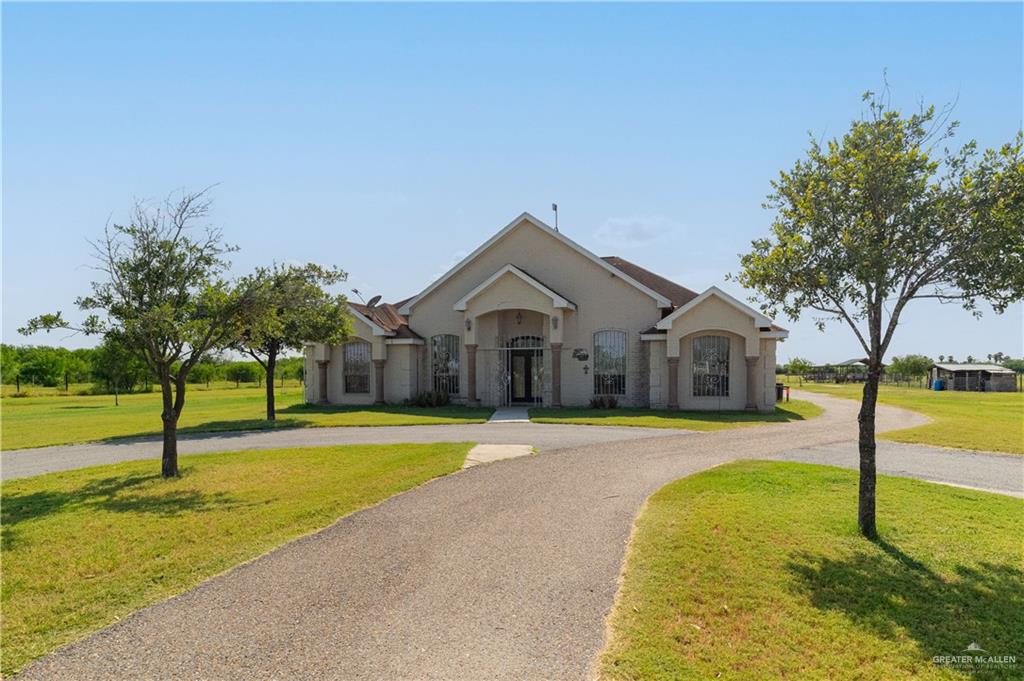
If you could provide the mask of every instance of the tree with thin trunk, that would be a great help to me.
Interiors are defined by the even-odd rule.
[[[272,421],[276,419],[274,378],[279,357],[286,351],[300,351],[306,343],[322,343],[335,344],[343,342],[351,334],[351,320],[345,295],[328,293],[325,288],[347,280],[346,272],[310,263],[302,266],[276,265],[270,268],[261,268],[244,280],[244,285],[258,294],[259,302],[250,327],[245,330],[237,345],[237,349],[252,356],[264,370],[266,379],[266,419]]]
[[[819,330],[832,320],[848,325],[866,354],[868,367],[858,419],[860,464],[858,522],[862,535],[876,538],[875,501],[875,414],[882,363],[907,304],[920,298],[959,303],[978,316],[978,302],[987,300],[998,314],[1024,296],[1024,137],[1019,131],[1012,142],[979,154],[973,141],[954,151],[944,146],[957,126],[949,121],[951,108],[927,107],[907,117],[888,105],[888,96],[865,93],[866,112],[842,138],[822,144],[811,139],[808,155],[774,181],[765,207],[775,211],[771,236],[753,241],[751,251],[741,257],[740,283],[754,290],[765,311],[783,310],[794,321],[806,310],[814,311]]]
[[[158,208],[136,201],[128,225],[108,225],[101,240],[92,244],[102,279],[92,283],[92,294],[75,300],[77,308],[91,312],[80,325],[73,325],[59,312],[32,318],[20,332],[27,334],[60,328],[112,338],[142,359],[159,381],[161,387],[163,435],[162,476],[177,477],[177,424],[185,403],[187,375],[208,351],[233,345],[246,327],[257,296],[243,287],[233,287],[222,277],[230,264],[224,256],[236,249],[223,243],[221,229],[205,224],[211,205],[207,190],[168,197]]]

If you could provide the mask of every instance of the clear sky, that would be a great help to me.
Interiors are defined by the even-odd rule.
[[[193,4],[20,5],[3,4],[3,340],[22,344],[14,329],[35,313],[71,307],[93,276],[85,238],[98,236],[107,218],[125,217],[133,197],[161,197],[173,189],[217,184],[214,219],[241,250],[234,259],[236,273],[279,259],[337,264],[350,273],[350,286],[392,301],[413,294],[525,209],[550,221],[550,203],[559,202],[561,230],[599,255],[617,254],[697,290],[723,282],[753,238],[766,233],[771,216],[760,206],[775,174],[793,163],[806,148],[808,134],[838,136],[861,111],[860,93],[880,86],[886,68],[897,106],[959,99],[960,137],[989,147],[1008,141],[1022,124],[1022,4],[499,5]],[[921,302],[910,309],[890,352],[985,356],[993,351],[1022,355],[1022,308],[978,321],[955,307]],[[859,356],[857,343],[843,327],[821,335],[808,318],[794,324],[779,357],[804,356],[824,363]],[[92,344],[51,334],[27,342]]]

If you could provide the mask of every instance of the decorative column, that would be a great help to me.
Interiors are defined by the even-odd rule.
[[[746,391],[746,403],[745,407],[748,411],[756,409],[756,394],[755,390],[756,368],[758,357],[745,356],[746,366],[746,380],[747,384]]]
[[[476,371],[477,365],[476,360],[477,348],[477,344],[466,344],[467,370],[467,401],[469,406],[476,406],[480,403],[477,398],[477,390]]]
[[[384,404],[384,371],[386,360],[384,359],[373,359],[372,361],[374,368],[376,397],[375,404]]]
[[[318,404],[328,404],[328,366],[330,362],[329,360],[317,360],[318,376]]]
[[[668,379],[669,383],[668,400],[668,409],[679,409],[678,394],[678,377],[679,357],[667,357],[669,373]]]
[[[551,403],[551,407],[561,407],[561,353],[563,344],[560,342],[554,343],[550,343],[551,355],[551,374],[552,378]]]

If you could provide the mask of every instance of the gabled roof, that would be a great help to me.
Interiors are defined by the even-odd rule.
[[[1011,369],[999,365],[988,363],[936,363],[933,366],[943,370],[954,372],[959,371],[983,371],[991,373],[1016,373]]]
[[[696,297],[674,311],[656,324],[656,329],[670,330],[674,321],[688,312],[709,298],[714,297],[718,298],[754,319],[755,327],[768,327],[781,338],[788,336],[787,330],[775,324],[767,317],[755,309],[749,306],[723,291],[716,286],[712,286]]]
[[[575,304],[548,287],[521,269],[511,264],[506,264],[454,304],[453,309],[457,311],[465,311],[469,301],[488,288],[504,275],[509,274],[518,278],[551,299],[553,307],[558,308],[577,309]]]
[[[512,221],[456,265],[399,308],[400,314],[408,314],[417,302],[429,294],[482,254],[507,234],[522,224],[528,224],[547,233],[604,269],[653,298],[659,307],[670,308],[674,306],[670,298],[637,280],[627,272],[602,259],[529,213],[524,212]]]
[[[698,296],[696,292],[689,289],[629,261],[617,256],[603,256],[602,259],[629,276],[669,299],[674,307],[681,307]]]
[[[372,308],[362,304],[350,302],[348,304],[353,315],[370,326],[373,331],[374,335],[386,336],[390,337],[419,339],[421,337],[410,329],[406,317],[400,314],[397,307],[393,304],[383,303],[377,305]]]

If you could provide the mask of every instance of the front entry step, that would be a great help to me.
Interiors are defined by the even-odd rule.
[[[495,410],[487,423],[529,423],[528,407],[512,406],[510,407],[500,407]]]

